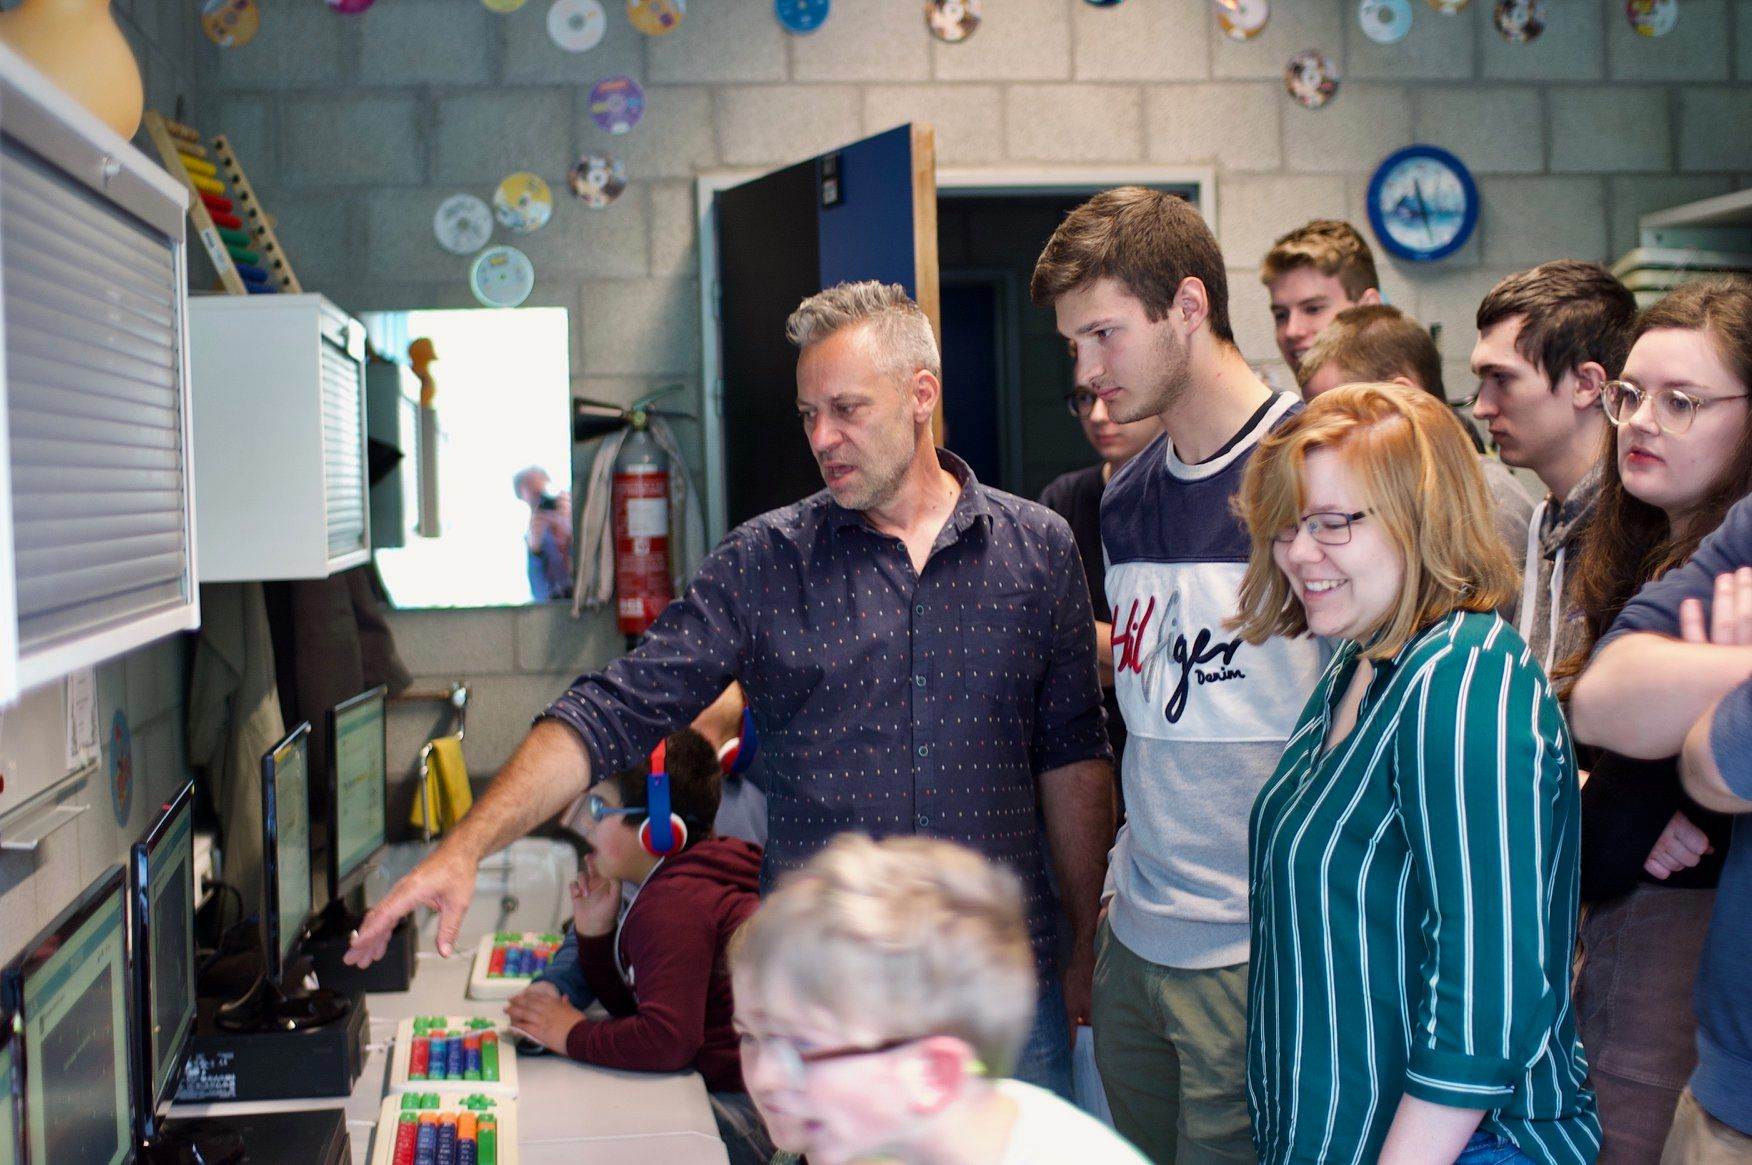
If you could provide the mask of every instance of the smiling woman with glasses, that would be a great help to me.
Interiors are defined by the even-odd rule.
[[[1248,1098],[1260,1161],[1588,1164],[1597,1135],[1584,1061],[1566,999],[1575,925],[1579,787],[1561,710],[1522,638],[1494,613],[1513,588],[1514,569],[1491,521],[1492,501],[1461,423],[1440,399],[1388,384],[1354,384],[1324,392],[1260,443],[1238,498],[1253,541],[1236,622],[1247,641],[1312,632],[1341,641],[1250,815],[1251,961],[1248,988]]]
[[[1729,818],[1703,810],[1683,794],[1675,756],[1643,761],[1605,750],[1594,760],[1583,796],[1581,957],[1574,987],[1579,1023],[1600,1103],[1603,1165],[1657,1160],[1699,1053],[1691,993],[1732,829]],[[1641,586],[1687,561],[1735,501],[1752,489],[1752,283],[1706,279],[1684,285],[1639,314],[1621,377],[1603,386],[1602,402],[1613,427],[1602,450],[1600,495],[1594,520],[1576,559],[1574,591],[1585,633],[1576,653],[1554,670],[1566,690],[1618,614]]]

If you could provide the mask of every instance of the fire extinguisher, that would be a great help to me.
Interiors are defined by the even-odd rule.
[[[615,544],[615,581],[618,627],[631,641],[643,633],[674,598],[669,555],[670,512],[670,482],[668,458],[649,431],[648,413],[636,407],[627,419],[630,429],[614,462],[612,482],[612,515]]]

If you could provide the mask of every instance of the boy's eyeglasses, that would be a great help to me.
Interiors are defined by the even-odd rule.
[[[1746,400],[1746,394],[1711,397],[1702,397],[1673,388],[1665,388],[1651,392],[1629,381],[1613,380],[1602,385],[1601,402],[1609,421],[1619,427],[1629,424],[1647,400],[1652,400],[1655,420],[1661,432],[1675,435],[1683,433],[1690,428],[1698,412],[1710,404],[1731,400]]]
[[[1274,534],[1275,541],[1284,544],[1292,543],[1304,528],[1316,542],[1325,545],[1343,545],[1351,542],[1351,526],[1367,517],[1367,511],[1347,513],[1333,511],[1312,513],[1305,516],[1297,523],[1283,527]]]
[[[643,807],[621,807],[609,805],[598,794],[589,794],[586,799],[586,811],[592,821],[599,823],[606,817],[615,816],[644,815],[646,811]]]
[[[744,1031],[739,1037],[739,1050],[745,1063],[757,1054],[771,1058],[784,1074],[791,1087],[801,1087],[808,1066],[829,1061],[882,1054],[920,1041],[924,1036],[897,1038],[870,1045],[855,1045],[836,1048],[803,1050],[786,1037],[775,1035],[760,1036]],[[972,1068],[982,1074],[986,1068],[976,1060]]]
[[[1066,394],[1064,398],[1067,410],[1074,417],[1083,418],[1090,415],[1098,398],[1094,393],[1086,390],[1075,390]]]

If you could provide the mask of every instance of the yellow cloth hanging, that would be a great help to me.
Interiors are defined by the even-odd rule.
[[[434,738],[430,743],[425,781],[427,796],[436,818],[432,828],[435,833],[449,830],[456,825],[472,805],[472,797],[460,739],[455,735]],[[417,790],[410,816],[410,824],[416,828],[424,828],[424,803]]]

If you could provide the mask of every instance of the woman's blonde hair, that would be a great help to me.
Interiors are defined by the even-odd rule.
[[[826,1012],[873,1038],[909,1038],[948,1034],[965,1040],[993,1076],[1008,1074],[1033,1023],[1038,997],[1035,967],[1026,926],[1021,885],[1015,874],[960,846],[927,838],[897,837],[878,842],[860,834],[844,834],[783,882],[732,937],[727,954],[732,971]]]
[[[1248,466],[1235,507],[1252,535],[1252,551],[1240,592],[1239,614],[1231,622],[1248,642],[1257,644],[1274,635],[1297,636],[1308,631],[1306,613],[1273,557],[1276,532],[1300,522],[1305,509],[1301,470],[1310,451],[1327,448],[1338,455],[1363,495],[1360,502],[1406,564],[1400,597],[1376,626],[1364,631],[1366,658],[1389,659],[1426,625],[1456,610],[1489,611],[1503,605],[1514,594],[1514,568],[1492,520],[1495,505],[1461,423],[1441,400],[1396,384],[1368,383],[1343,386],[1323,394],[1261,441]]]

